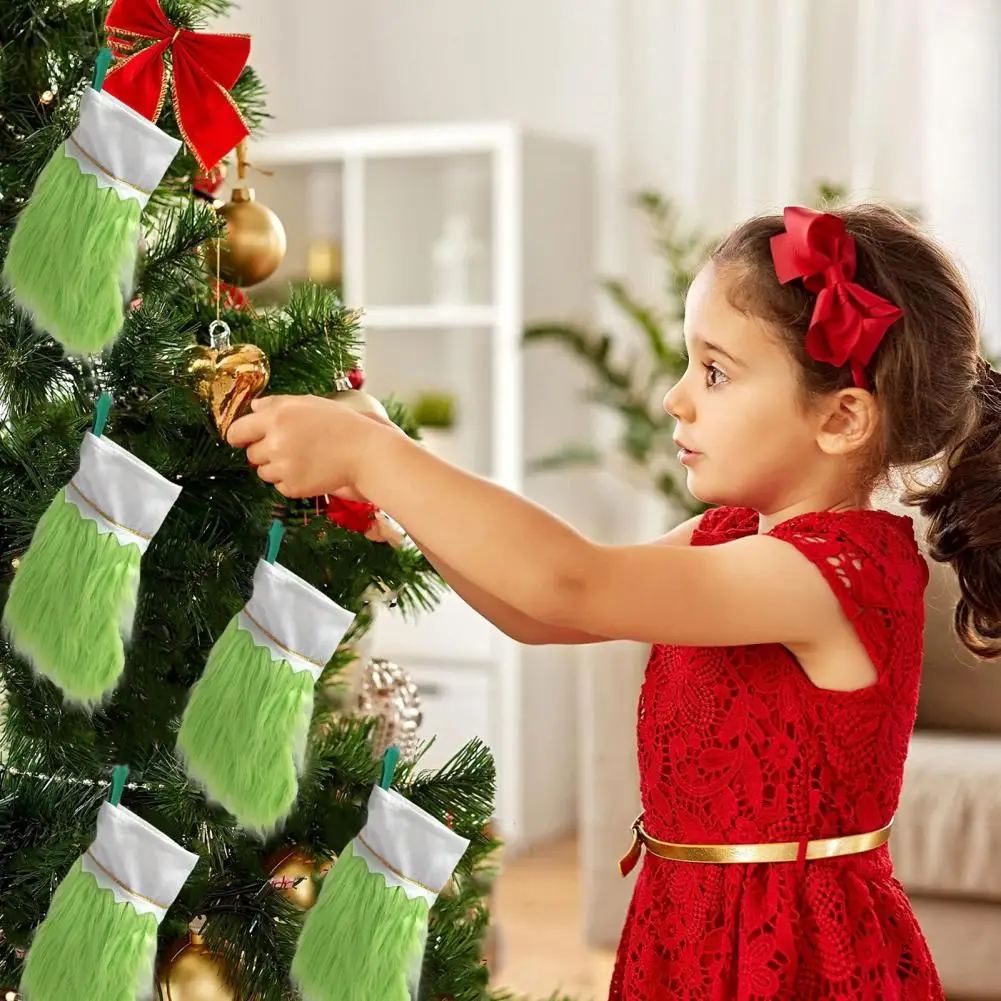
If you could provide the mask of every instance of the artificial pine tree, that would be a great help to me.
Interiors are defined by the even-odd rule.
[[[441,583],[418,550],[376,542],[327,520],[312,505],[286,504],[251,472],[243,454],[227,447],[191,379],[193,346],[207,344],[209,323],[221,313],[236,342],[257,346],[270,365],[269,392],[327,394],[356,357],[358,315],[329,292],[309,286],[296,289],[283,309],[257,314],[236,293],[223,297],[205,264],[205,247],[221,229],[210,203],[192,195],[197,163],[184,146],[142,215],[144,247],[121,334],[102,354],[71,358],[0,290],[0,610],[42,513],[73,474],[100,395],[109,392],[114,402],[104,434],[183,489],[145,554],[131,639],[121,682],[93,712],[75,705],[0,639],[0,991],[17,987],[34,932],[45,917],[54,890],[90,843],[117,764],[130,767],[121,804],[199,858],[158,930],[158,960],[218,978],[218,1001],[293,1001],[289,971],[304,917],[325,868],[363,826],[365,803],[381,769],[371,750],[373,723],[318,693],[296,803],[282,830],[262,842],[192,784],[175,752],[180,719],[210,650],[245,602],[276,510],[286,523],[280,562],[358,618],[322,675],[319,693],[333,689],[354,658],[352,648],[371,621],[372,594],[391,593],[404,609],[417,612],[433,605]],[[104,38],[105,4],[94,0],[5,0],[0,7],[0,263],[5,258],[15,224],[43,167],[72,130]],[[451,887],[432,908],[419,997],[471,1001],[487,997],[487,973],[479,958],[488,918],[479,879],[498,843],[489,832],[495,772],[489,750],[474,741],[436,775],[405,764],[396,772],[395,789],[471,841]],[[229,6],[227,0],[162,0],[172,24],[197,30]],[[252,131],[265,119],[262,86],[248,67],[230,93]],[[166,133],[181,138],[169,100],[157,123]],[[413,433],[402,408],[390,405],[391,416]],[[203,923],[199,938],[185,940],[195,919]]]

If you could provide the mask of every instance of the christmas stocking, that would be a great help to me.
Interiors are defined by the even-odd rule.
[[[252,596],[210,651],[205,671],[192,690],[179,732],[177,747],[190,775],[245,828],[265,834],[272,832],[290,812],[296,800],[313,708],[314,685],[355,617],[281,565],[261,559],[255,572]]]
[[[113,691],[124,669],[124,642],[131,633],[142,557],[182,490],[108,438],[86,433],[81,449],[79,469],[43,514],[11,584],[3,617],[3,627],[13,647],[30,661],[36,670],[57,684],[68,699],[91,707]]]
[[[124,320],[124,302],[130,297],[137,255],[140,214],[180,148],[180,142],[158,129],[154,124],[111,95],[91,88],[83,94],[79,125],[44,168],[12,234],[3,274],[16,302],[71,353],[97,353],[116,339]]]
[[[130,1001],[151,995],[157,940],[157,929],[199,859],[127,809],[105,801],[98,816],[96,838],[57,887],[46,916],[36,932],[27,955],[18,996],[28,1001]]]
[[[470,843],[395,791],[376,786],[369,797],[367,821],[359,834],[346,848],[325,878],[317,903],[308,911],[292,965],[292,976],[306,1001],[407,1001],[415,995],[426,941],[429,911]]]

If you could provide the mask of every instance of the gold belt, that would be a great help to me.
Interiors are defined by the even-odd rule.
[[[642,827],[642,813],[633,826],[633,839],[629,850],[619,863],[619,870],[622,876],[628,875],[638,861],[643,847],[657,857],[674,861],[715,864],[789,862],[794,862],[803,857],[808,861],[863,853],[884,845],[889,839],[892,821],[882,828],[868,833],[806,841],[805,855],[801,855],[803,842],[781,842],[757,844],[683,844],[660,841],[649,836]]]

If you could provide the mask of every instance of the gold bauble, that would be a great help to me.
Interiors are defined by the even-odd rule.
[[[269,880],[284,897],[302,910],[307,910],[315,904],[318,894],[318,886],[315,878],[318,874],[315,861],[309,856],[297,849],[284,849],[270,856],[265,862],[265,868],[268,873]]]
[[[327,240],[318,240],[310,245],[307,252],[307,277],[311,283],[330,286],[339,285],[343,277],[342,251],[339,243]]]
[[[230,200],[218,207],[217,212],[225,220],[226,232],[222,240],[217,263],[216,241],[209,241],[205,265],[214,276],[217,268],[222,281],[243,288],[254,286],[269,278],[277,269],[285,256],[287,245],[286,233],[279,217],[270,209],[255,200],[254,189],[247,187],[233,188]]]
[[[328,398],[336,401],[359,413],[387,421],[389,421],[388,413],[378,399],[363,390],[349,389],[338,389],[328,394]]]
[[[224,440],[232,423],[249,411],[251,402],[264,391],[269,381],[270,371],[268,359],[261,349],[251,344],[237,344],[226,347],[196,346],[190,350],[187,370],[194,383],[196,395],[210,407],[219,434]]]
[[[227,984],[222,966],[218,958],[206,949],[200,935],[192,933],[187,938],[176,943],[168,950],[167,957],[158,974],[157,983],[159,1001],[240,1001],[235,990]]]

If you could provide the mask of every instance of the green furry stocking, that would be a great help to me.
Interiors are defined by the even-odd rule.
[[[12,582],[4,615],[4,627],[13,646],[32,663],[36,670],[56,683],[69,700],[89,705],[100,701],[115,685],[124,667],[124,645],[131,629],[140,573],[141,552],[134,546],[121,544],[114,534],[101,534],[95,521],[82,516],[76,506],[68,501],[65,489],[60,491],[38,523],[32,545],[24,556]]]
[[[308,672],[294,672],[286,662],[274,662],[266,648],[255,646],[252,635],[241,629],[235,616],[211,651],[204,673],[192,690],[176,743],[189,775],[201,785],[245,827],[267,833],[291,810],[297,795],[314,701],[314,680]]]
[[[157,922],[153,914],[138,914],[127,904],[119,904],[110,890],[101,889],[91,874],[83,870],[78,859],[55,892],[47,917],[36,933],[26,960],[19,991],[27,1001],[134,1001],[152,980],[156,952]]]
[[[109,94],[88,89],[82,99],[79,125],[42,171],[12,235],[3,273],[16,301],[40,328],[50,332],[70,353],[95,354],[114,341],[124,322],[124,302],[130,295],[138,249],[139,223],[143,209],[181,144]]]
[[[315,682],[353,620],[353,616],[286,569],[263,560],[258,563],[251,601],[232,621],[211,650],[204,673],[193,688],[180,726],[177,747],[189,775],[205,789],[210,798],[222,804],[244,828],[266,835],[275,830],[295,805],[313,707]]]
[[[340,856],[326,877],[316,904],[308,911],[292,966],[292,977],[306,1001],[408,1001],[415,995],[424,951],[430,909],[470,843],[396,792],[375,787],[370,796],[365,827]]]
[[[54,893],[46,917],[34,935],[26,960],[19,991],[26,1001],[136,1001],[137,997],[148,996],[155,962],[158,926],[197,862],[197,858],[127,809],[104,803],[98,816],[96,840],[74,864]]]
[[[9,590],[2,626],[13,647],[41,674],[54,682],[69,700],[91,707],[111,694],[123,673],[125,658],[124,641],[131,635],[142,556],[181,490],[110,440],[87,433],[81,448],[80,465],[72,480],[56,496],[37,525],[29,548],[23,555]]]

